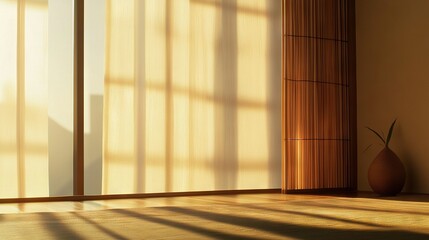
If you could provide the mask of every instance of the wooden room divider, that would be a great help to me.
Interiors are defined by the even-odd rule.
[[[354,0],[283,0],[283,43],[282,81],[283,91],[283,168],[282,191],[286,193],[308,191],[325,191],[329,189],[355,190],[357,185],[356,148],[356,116],[355,49],[355,31]]]

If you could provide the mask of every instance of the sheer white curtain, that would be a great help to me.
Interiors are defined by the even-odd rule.
[[[280,1],[273,0],[106,0],[105,68],[103,138],[103,194],[122,193],[238,189],[280,188],[281,141],[280,136],[280,103],[281,87],[280,70],[281,22]]]
[[[47,51],[47,1],[41,1],[36,4],[27,3],[23,1],[9,1],[1,0],[0,5],[0,34],[1,38],[0,51],[0,112],[1,116],[0,133],[0,197],[5,198],[11,197],[48,196],[48,164],[47,159],[48,151],[47,144],[48,140],[47,127],[47,63],[45,58]]]
[[[72,83],[72,17],[71,2],[52,0],[0,0],[0,120],[0,198],[35,197],[44,197],[55,195],[70,195],[72,188],[71,169],[66,163],[72,163],[72,145],[67,140],[72,140],[72,91],[69,87]],[[58,5],[63,5],[63,12],[59,11]],[[69,42],[61,41],[69,36]],[[55,22],[59,28],[55,28]]]

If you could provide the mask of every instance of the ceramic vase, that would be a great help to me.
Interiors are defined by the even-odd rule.
[[[377,193],[383,196],[394,196],[399,193],[402,189],[404,185],[406,177],[406,174],[404,166],[401,161],[395,153],[386,146],[376,157],[371,164],[368,171],[368,178],[369,184],[375,193]]]

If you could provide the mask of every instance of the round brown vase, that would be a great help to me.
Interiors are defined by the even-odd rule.
[[[393,196],[401,192],[405,182],[406,175],[404,166],[401,161],[395,153],[386,146],[376,157],[369,167],[368,174],[368,178],[369,184],[375,193],[385,196]]]

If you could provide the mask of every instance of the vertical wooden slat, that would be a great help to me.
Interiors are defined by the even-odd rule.
[[[354,67],[354,36],[354,1],[344,0],[283,0],[283,25],[283,37],[285,41],[283,45],[283,79],[285,86],[283,95],[284,109],[283,119],[285,139],[283,158],[284,164],[283,191],[315,189],[345,188],[350,189],[355,188],[356,169],[355,158],[356,141],[355,86]]]
[[[74,0],[74,74],[74,112],[73,147],[74,151],[73,160],[73,195],[84,195],[84,108],[84,34],[84,0]]]
[[[356,39],[355,8],[355,0],[349,0],[347,7],[348,20],[347,25],[348,51],[348,62],[347,75],[349,79],[350,85],[349,97],[350,101],[349,122],[350,120],[350,154],[349,169],[351,177],[348,179],[350,180],[349,184],[352,189],[357,190],[357,107],[356,66]]]
[[[286,106],[285,102],[286,96],[286,82],[284,77],[286,73],[286,64],[282,64],[281,67],[282,72],[281,87],[282,91],[281,96],[281,118],[282,116],[281,123],[282,121],[281,130],[281,136],[282,142],[281,146],[282,156],[282,162],[281,166],[282,170],[281,179],[282,183],[281,184],[282,192],[285,193],[284,191],[286,188],[286,179],[287,165],[284,160],[286,157],[285,153],[286,151],[286,123]],[[281,56],[283,60],[286,56],[285,35],[286,31],[286,20],[285,16],[286,2],[282,1],[281,9],[282,19],[282,38],[281,47],[282,54]]]

